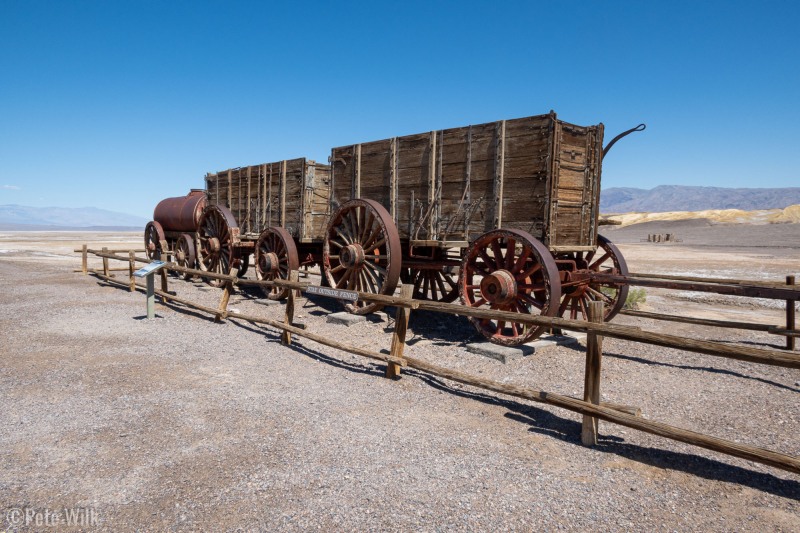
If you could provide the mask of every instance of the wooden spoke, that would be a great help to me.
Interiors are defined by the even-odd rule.
[[[260,280],[269,281],[279,279],[288,280],[290,272],[299,270],[299,256],[293,239],[287,230],[281,227],[271,227],[262,231],[256,243],[255,254],[256,277]],[[290,289],[274,286],[261,288],[269,300],[280,300],[288,297]]]
[[[238,235],[238,227],[232,214],[227,208],[221,205],[213,205],[206,208],[200,218],[195,236],[195,252],[197,256],[197,263],[201,270],[223,274],[228,274],[234,262],[236,251],[239,241],[234,235]],[[205,278],[206,282],[213,286],[220,286],[225,282],[215,279]]]
[[[197,265],[195,242],[193,236],[186,234],[182,234],[180,238],[176,242],[175,247],[176,251],[175,256],[175,260],[178,265],[187,268],[195,269]],[[181,276],[187,280],[191,279],[194,275],[185,273]]]
[[[609,321],[622,309],[628,294],[628,286],[594,281],[587,276],[594,272],[607,272],[627,275],[628,271],[626,264],[619,250],[605,237],[599,236],[597,249],[585,254],[559,254],[558,259],[574,259],[576,267],[576,280],[564,286],[563,293],[563,300],[559,308],[559,315],[564,316],[569,310],[569,318],[587,320],[588,314],[588,301],[602,301],[605,305],[604,321]]]
[[[152,260],[160,260],[163,252],[162,243],[165,242],[165,235],[161,224],[155,221],[151,221],[146,226],[144,236],[145,251],[148,258]]]
[[[544,245],[527,233],[519,230],[500,230],[489,231],[474,241],[463,258],[460,270],[459,285],[462,303],[473,308],[487,305],[491,308],[529,314],[534,313],[552,317],[557,313],[561,299],[558,270],[552,255]],[[534,339],[545,331],[545,327],[526,327],[518,322],[470,319],[477,330],[492,342],[510,346],[519,345]]]
[[[431,264],[409,269],[407,282],[413,284],[413,298],[450,303],[458,299],[458,267],[440,266],[447,258],[447,250],[439,248],[430,248],[420,254],[427,257]]]
[[[393,294],[398,281],[401,269],[401,250],[399,236],[392,218],[383,206],[372,200],[356,199],[345,203],[334,212],[327,227],[323,243],[323,270],[328,286],[381,294]],[[367,304],[363,302],[347,305],[349,311],[358,314],[367,314],[380,308],[380,304]]]

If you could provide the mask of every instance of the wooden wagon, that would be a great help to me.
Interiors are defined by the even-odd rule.
[[[627,286],[601,280],[592,274],[628,275],[625,263],[617,248],[598,234],[603,125],[583,127],[559,120],[553,112],[543,115],[435,131],[334,148],[327,166],[304,158],[232,169],[206,175],[206,207],[196,225],[196,258],[201,270],[227,273],[234,268],[243,276],[253,253],[258,279],[286,278],[289,271],[317,262],[321,268],[324,283],[333,287],[391,295],[399,282],[412,284],[415,297],[449,302],[459,298],[467,306],[546,315],[586,316],[589,299],[606,302],[606,319],[613,318],[625,301]],[[475,327],[493,342],[514,346],[531,340],[544,331],[518,323],[473,319]],[[378,304],[348,304],[349,311],[362,314],[377,310]],[[267,296],[276,299],[286,296],[286,290],[274,288]],[[616,137],[605,150],[623,135],[644,128],[640,126]]]
[[[322,239],[329,215],[330,197],[330,167],[305,158],[288,160],[226,170],[205,176],[208,206],[199,222],[196,240],[199,266],[202,270],[226,273],[234,266],[241,277],[246,272],[250,254],[254,254],[256,275],[260,279],[287,278],[289,270],[296,270],[302,265],[320,262]],[[284,298],[286,290],[276,288],[267,295],[274,299]]]
[[[331,154],[333,212],[323,240],[323,270],[330,285],[391,295],[399,279],[413,284],[415,297],[451,302],[459,296],[465,305],[549,316],[564,315],[574,318],[588,314],[588,300],[604,300],[607,320],[613,317],[625,302],[627,286],[592,281],[590,272],[628,273],[622,256],[612,244],[598,234],[601,166],[603,155],[603,125],[584,127],[560,121],[553,112],[549,114],[430,132],[335,148]],[[473,319],[475,327],[493,342],[510,345],[525,343],[544,331],[517,323]],[[374,306],[366,306],[354,312],[369,312]]]

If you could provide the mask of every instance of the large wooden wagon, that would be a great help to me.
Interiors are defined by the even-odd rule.
[[[563,122],[550,114],[430,132],[335,148],[331,154],[333,211],[323,241],[323,269],[329,285],[391,295],[399,279],[413,284],[415,297],[451,302],[460,296],[464,305],[548,316],[565,315],[574,318],[587,315],[588,300],[604,300],[607,320],[613,317],[625,302],[627,286],[593,281],[591,272],[628,273],[618,249],[598,234],[601,165],[603,156],[603,124],[585,127]],[[509,322],[472,319],[476,328],[493,342],[509,345],[522,344],[540,335],[544,329]],[[375,305],[367,305],[352,311],[369,313]]]

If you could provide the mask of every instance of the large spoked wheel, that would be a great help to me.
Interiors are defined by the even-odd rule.
[[[221,274],[229,274],[235,258],[235,247],[238,243],[239,229],[231,212],[225,206],[215,205],[207,208],[201,216],[196,235],[196,246],[198,263],[201,270]],[[205,278],[206,283],[216,287],[220,286],[225,282],[217,279]]]
[[[410,268],[403,282],[413,284],[413,298],[449,303],[455,301],[459,295],[458,283],[459,271],[459,266],[444,266],[436,268]],[[446,250],[436,249],[431,260],[436,263],[447,258]]]
[[[324,275],[331,287],[380,294],[390,295],[394,293],[400,274],[402,261],[399,235],[390,214],[382,205],[375,201],[364,199],[355,199],[345,203],[334,213],[327,227],[323,245],[323,263]],[[375,303],[357,302],[346,306],[348,311],[355,314],[367,314],[379,309],[383,306]]]
[[[470,247],[462,262],[459,284],[461,300],[464,305],[475,308],[500,310],[528,314],[536,314],[544,316],[555,316],[560,298],[560,284],[557,266],[549,250],[539,241],[523,230],[501,229],[482,234]],[[471,321],[478,331],[493,343],[509,346],[517,346],[533,340],[549,328],[542,326],[534,326],[510,321],[485,319],[470,317]]]
[[[187,234],[182,234],[175,244],[175,261],[180,267],[195,269],[196,267],[196,259],[195,242],[191,235]],[[188,273],[181,273],[182,277],[188,281],[194,276]]]
[[[289,232],[280,227],[273,227],[263,230],[257,241],[255,252],[256,279],[270,281],[278,279],[287,280],[290,271],[299,269],[299,259],[296,246]],[[280,300],[289,296],[289,290],[284,287],[262,287],[262,290],[269,300]]]
[[[144,236],[145,252],[149,260],[160,260],[162,256],[166,240],[162,226],[157,221],[151,221],[146,226]]]
[[[567,278],[562,285],[562,299],[559,309],[559,316],[575,320],[579,319],[588,320],[588,302],[593,301],[601,301],[605,304],[604,321],[609,321],[623,308],[628,295],[629,287],[625,284],[617,284],[597,281],[593,281],[585,275],[593,272],[620,275],[628,275],[628,269],[624,259],[616,246],[603,236],[598,236],[598,249],[589,253],[579,252],[558,255],[559,262],[566,260],[575,261],[575,271],[568,271]],[[576,278],[573,282],[569,279],[574,273]]]

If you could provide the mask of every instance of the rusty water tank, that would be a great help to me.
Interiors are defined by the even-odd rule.
[[[165,231],[188,232],[196,232],[203,211],[207,205],[207,201],[205,191],[201,189],[192,189],[188,195],[179,197],[167,198],[158,203],[154,211],[153,219],[161,225]]]

